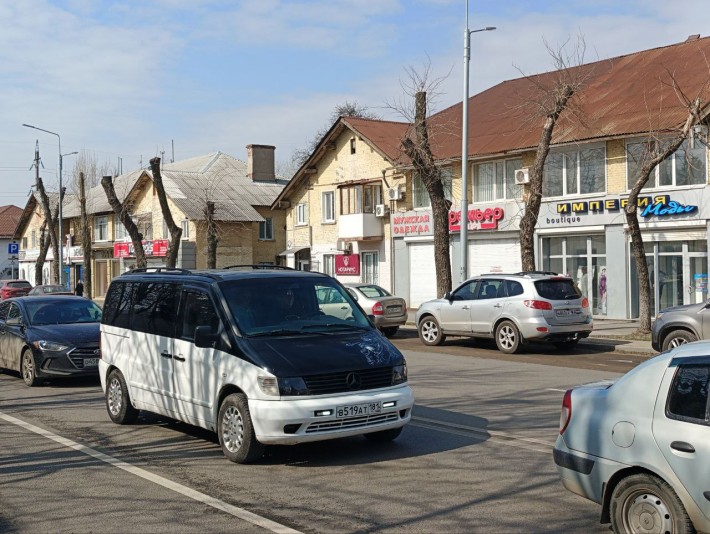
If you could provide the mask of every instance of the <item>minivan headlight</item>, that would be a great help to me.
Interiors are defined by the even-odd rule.
[[[60,343],[49,341],[44,340],[34,341],[33,346],[43,351],[47,351],[56,352],[63,351],[69,348],[69,346]]]
[[[267,395],[274,396],[291,396],[308,395],[310,394],[304,380],[300,377],[280,378],[263,376],[259,376],[257,380],[261,391]]]
[[[394,366],[393,369],[392,381],[392,385],[396,385],[401,384],[407,382],[407,367],[406,363],[401,364],[403,365]]]

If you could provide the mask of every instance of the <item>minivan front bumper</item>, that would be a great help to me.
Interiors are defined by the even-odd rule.
[[[401,427],[410,421],[414,398],[411,388],[407,384],[386,389],[306,398],[292,397],[282,397],[271,400],[249,399],[249,406],[256,436],[261,443],[286,445],[359,435]],[[366,404],[371,402],[394,403],[388,407],[384,406],[380,414],[339,419],[334,416],[337,406]],[[330,410],[333,415],[327,416],[315,414]]]

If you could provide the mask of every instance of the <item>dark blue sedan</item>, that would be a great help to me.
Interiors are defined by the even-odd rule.
[[[82,297],[64,296],[15,297],[0,302],[0,367],[20,372],[25,383],[30,387],[38,385],[47,378],[88,375],[98,375],[100,324],[102,313],[101,308],[91,301]]]

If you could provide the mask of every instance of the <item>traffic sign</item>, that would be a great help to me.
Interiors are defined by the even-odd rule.
[[[15,255],[19,253],[19,244],[15,242],[8,244],[8,254]]]

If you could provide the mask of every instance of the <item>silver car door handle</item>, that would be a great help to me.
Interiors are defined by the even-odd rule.
[[[672,449],[688,453],[694,453],[695,449],[692,445],[686,442],[680,441],[673,441],[670,445]]]
[[[496,304],[492,307],[496,308],[500,308],[503,306],[500,304]]]
[[[463,305],[461,309],[466,310],[470,309],[471,308],[467,305]]]

